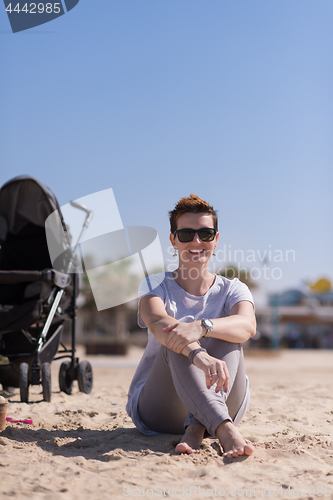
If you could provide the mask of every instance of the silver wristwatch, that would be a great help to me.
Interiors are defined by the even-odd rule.
[[[209,319],[205,319],[205,318],[201,320],[201,325],[205,327],[206,329],[206,331],[204,335],[203,336],[204,338],[208,338],[210,335],[210,333],[213,329],[213,322]]]

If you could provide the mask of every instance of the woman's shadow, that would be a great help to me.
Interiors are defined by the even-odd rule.
[[[174,454],[174,446],[180,441],[180,435],[166,435],[146,436],[140,433],[137,429],[118,427],[113,430],[102,430],[88,429],[81,427],[65,430],[57,429],[53,430],[25,428],[21,427],[13,427],[9,424],[4,431],[0,432],[0,437],[4,437],[17,443],[35,443],[38,447],[54,455],[60,455],[69,458],[82,456],[87,460],[99,460],[103,462],[120,459],[128,456],[147,455],[151,453],[156,453],[161,455],[168,454]]]
[[[125,458],[135,458],[146,455],[154,454],[158,456],[169,455],[177,455],[174,450],[182,436],[178,434],[160,434],[152,436],[144,435],[134,428],[118,427],[112,430],[104,430],[88,429],[81,427],[65,430],[56,429],[52,430],[11,427],[10,424],[0,435],[17,443],[35,443],[38,447],[55,456],[62,456],[67,458],[82,457],[87,460],[98,460],[102,462],[116,461]],[[209,446],[214,449],[217,456],[222,457],[222,452],[217,442],[212,442]],[[232,460],[223,457],[223,463],[227,465],[235,461],[242,461],[249,457],[242,456]]]

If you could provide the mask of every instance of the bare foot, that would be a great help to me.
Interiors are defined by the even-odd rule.
[[[254,452],[254,447],[246,443],[244,439],[236,428],[231,421],[223,421],[218,427],[216,431],[216,436],[217,436],[224,451],[223,456],[227,458],[235,458],[241,456],[251,456]]]
[[[203,439],[205,428],[200,425],[194,424],[190,424],[186,429],[185,433],[181,441],[175,448],[175,452],[179,454],[192,454],[196,452],[196,449],[199,449]]]

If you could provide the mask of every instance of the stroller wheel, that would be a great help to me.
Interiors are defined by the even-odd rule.
[[[28,403],[29,395],[29,381],[28,377],[29,373],[29,367],[28,363],[21,363],[19,369],[19,380],[20,396],[21,402],[23,402]]]
[[[59,383],[60,391],[64,392],[67,394],[72,394],[73,380],[69,375],[69,369],[71,365],[72,364],[68,361],[62,363],[59,372]]]
[[[91,392],[93,384],[93,376],[91,364],[87,361],[86,360],[81,362],[80,362],[78,366],[78,380],[79,390],[84,393],[88,394]]]
[[[51,368],[50,363],[46,362],[42,364],[42,379],[43,397],[44,401],[49,402],[51,401]]]

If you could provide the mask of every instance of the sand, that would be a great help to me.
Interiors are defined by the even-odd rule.
[[[87,357],[80,353],[80,359],[90,359],[94,368],[94,388],[91,395],[79,393],[76,382],[71,397],[59,392],[58,379],[59,363],[52,362],[52,402],[42,402],[41,387],[30,388],[30,404],[20,403],[18,390],[9,399],[8,417],[33,420],[33,425],[9,422],[6,429],[0,433],[0,498],[58,500],[74,499],[161,498],[254,498],[333,498],[333,351],[283,351],[275,357],[269,353],[246,356],[246,365],[251,387],[251,406],[239,428],[244,437],[255,445],[256,452],[253,457],[230,460],[223,459],[217,440],[208,437],[196,455],[178,456],[173,451],[180,435],[162,435],[147,437],[137,432],[125,411],[127,389],[142,351],[134,347],[127,357]]]

